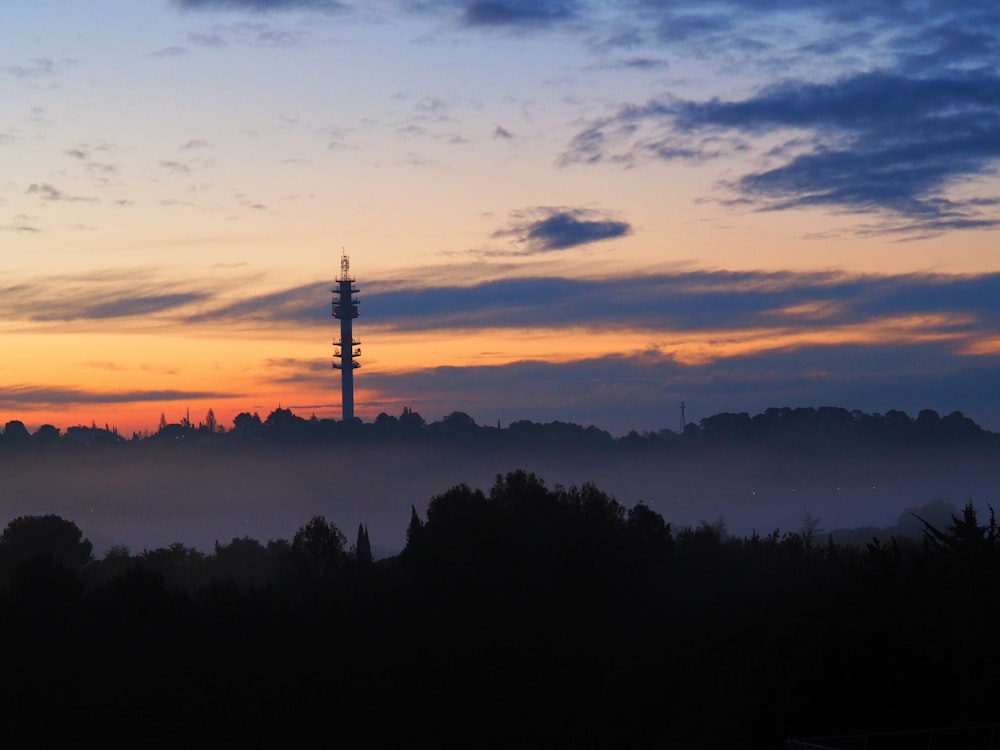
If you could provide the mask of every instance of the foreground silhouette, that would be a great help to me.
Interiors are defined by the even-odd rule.
[[[549,488],[533,474],[517,471],[498,477],[488,494],[461,484],[430,500],[424,517],[413,507],[404,551],[373,563],[365,526],[351,547],[337,526],[319,515],[303,525],[291,541],[234,539],[206,554],[180,543],[134,555],[118,546],[96,561],[73,523],[48,516],[18,517],[0,535],[0,634],[6,647],[2,693],[5,736],[14,743],[101,738],[120,744],[157,739],[297,744],[321,733],[378,746],[426,743],[483,747],[780,747],[785,737],[842,735],[892,729],[981,723],[995,719],[1000,616],[1000,537],[994,517],[983,523],[969,504],[943,528],[924,521],[922,541],[895,539],[855,548],[816,538],[812,530],[732,538],[719,523],[678,529],[643,504],[627,509],[593,485]]]

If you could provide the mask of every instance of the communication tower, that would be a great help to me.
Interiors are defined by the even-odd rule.
[[[343,422],[354,420],[353,371],[361,365],[354,359],[361,356],[360,340],[354,338],[352,329],[353,321],[360,313],[359,309],[360,299],[356,296],[359,291],[350,272],[348,256],[344,253],[341,259],[341,273],[337,280],[337,286],[333,289],[332,316],[340,321],[340,338],[332,343],[335,348],[332,368],[341,371],[342,381],[342,398]]]

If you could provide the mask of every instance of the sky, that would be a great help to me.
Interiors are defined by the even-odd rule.
[[[238,413],[289,408],[299,415],[340,418],[340,392],[331,343],[340,333],[330,314],[331,290],[346,251],[360,290],[362,367],[356,375],[355,413],[366,420],[411,407],[430,421],[462,410],[482,424],[559,420],[596,425],[615,434],[679,427],[681,401],[691,422],[722,411],[758,413],[771,406],[837,406],[871,412],[961,411],[989,429],[1000,430],[1000,11],[995,2],[916,0],[480,0],[15,0],[0,7],[0,423],[114,426],[126,434],[213,412],[224,426]]]

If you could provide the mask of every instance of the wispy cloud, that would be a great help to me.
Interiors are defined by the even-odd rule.
[[[140,271],[108,273],[97,272],[70,277],[35,278],[0,287],[0,315],[8,321],[23,321],[41,323],[79,321],[99,321],[132,319],[138,321],[148,320],[153,317],[183,310],[194,304],[205,303],[213,297],[212,293],[204,288],[167,280],[154,273]]]
[[[44,201],[53,202],[99,202],[98,198],[94,197],[71,195],[56,187],[48,183],[32,183],[24,193],[31,195],[36,195]]]
[[[291,10],[308,10],[341,11],[348,7],[345,3],[334,0],[171,0],[171,4],[183,10],[213,10],[267,12],[275,12]]]
[[[275,324],[282,323],[318,324],[322,322],[328,324],[330,315],[330,284],[306,284],[271,293],[249,296],[238,302],[208,308],[187,318],[188,322],[192,323],[212,321],[229,321],[259,325],[265,323]]]
[[[0,390],[0,407],[10,409],[25,407],[37,408],[94,404],[136,403],[166,401],[193,401],[216,398],[226,398],[237,397],[242,394],[211,391],[189,391],[168,389],[152,390],[117,390],[101,391],[53,386],[46,386],[15,384],[6,384]]]
[[[45,57],[39,57],[22,64],[13,64],[0,67],[1,71],[14,78],[27,81],[31,81],[49,77],[68,67],[76,65],[78,61],[71,59],[65,59],[57,60]]]
[[[436,285],[429,278],[423,286],[386,279],[365,282],[365,324],[379,331],[414,332],[435,330],[470,331],[503,327],[525,330],[603,326],[617,331],[646,331],[655,350],[668,351],[672,340],[689,349],[696,342],[731,334],[731,346],[715,340],[708,349],[730,356],[741,350],[738,341],[766,337],[788,348],[802,347],[822,339],[876,343],[896,337],[947,342],[955,350],[973,350],[980,341],[1000,339],[1000,274],[964,275],[913,274],[891,275],[858,275],[836,272],[797,273],[785,272],[680,271],[584,279],[555,276],[519,276],[463,285]],[[190,326],[208,323],[239,328],[330,327],[330,283],[310,283],[264,293],[241,292],[239,302],[224,302],[241,282],[233,279],[215,284],[164,278],[158,271],[141,270],[23,280],[0,287],[0,316],[9,321],[131,321],[165,320]]]
[[[8,224],[0,225],[0,230],[7,232],[20,233],[36,233],[42,230],[38,227],[23,221],[19,221],[17,222]]]
[[[169,45],[171,46],[164,47],[149,53],[149,57],[168,59],[177,58],[185,55],[189,52],[186,48],[178,45]]]

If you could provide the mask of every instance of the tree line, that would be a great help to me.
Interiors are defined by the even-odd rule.
[[[995,518],[981,519],[969,504],[942,526],[922,520],[923,537],[841,546],[810,529],[735,537],[720,522],[677,528],[645,504],[627,508],[594,485],[549,487],[534,474],[518,471],[499,476],[488,492],[461,484],[430,499],[423,514],[413,506],[404,550],[397,556],[373,561],[366,527],[361,525],[352,545],[335,523],[317,515],[287,540],[234,539],[206,553],[179,544],[135,554],[114,546],[99,560],[75,523],[52,515],[13,518],[0,535],[0,642],[7,644],[1,695],[7,737],[111,737],[122,742],[168,737],[297,743],[324,732],[343,741],[506,747],[593,747],[778,748],[788,737],[840,737],[888,730],[990,722],[997,717],[1000,608],[1000,532]],[[823,739],[830,747],[850,747],[849,740]]]
[[[746,412],[716,414],[685,425],[682,430],[632,431],[620,438],[596,427],[557,421],[541,423],[521,419],[504,426],[479,424],[465,412],[455,411],[435,422],[427,422],[420,414],[405,406],[398,417],[382,412],[372,421],[305,418],[279,406],[263,419],[257,412],[238,413],[229,429],[217,421],[211,408],[203,421],[192,422],[188,414],[174,424],[163,415],[156,431],[124,437],[113,426],[71,426],[64,431],[47,423],[31,434],[20,420],[8,420],[0,434],[0,450],[24,450],[35,447],[142,444],[147,445],[172,445],[321,444],[349,440],[355,443],[433,442],[491,447],[541,445],[600,450],[697,449],[746,445],[769,446],[791,451],[866,448],[873,445],[905,447],[953,445],[1000,445],[1000,435],[984,429],[958,410],[943,416],[930,409],[921,410],[915,418],[897,409],[873,414],[836,407],[773,407],[753,416]]]

